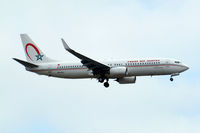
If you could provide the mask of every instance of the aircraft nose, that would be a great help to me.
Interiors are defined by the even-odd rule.
[[[185,65],[184,70],[185,71],[189,69],[189,67]]]

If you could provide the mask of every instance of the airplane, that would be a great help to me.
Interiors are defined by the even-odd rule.
[[[27,61],[24,61],[20,59],[14,58],[13,59],[24,66],[26,70],[32,72],[36,73],[40,75],[45,75],[60,78],[74,79],[93,78],[97,79],[101,83],[103,83],[106,88],[109,87],[109,79],[114,79],[120,84],[132,84],[136,83],[136,77],[141,76],[170,75],[170,80],[173,81],[173,77],[178,75],[183,72],[189,69],[189,67],[179,61],[179,60],[163,58],[141,59],[122,60],[118,61],[107,61],[101,62],[90,58],[77,52],[70,48],[66,42],[62,39],[61,39],[64,47],[66,50],[68,52],[80,59],[80,62],[74,63],[69,63],[67,62],[54,60],[46,56],[39,48],[30,38],[27,34],[20,34]]]

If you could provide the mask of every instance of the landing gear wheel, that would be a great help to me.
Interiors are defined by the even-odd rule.
[[[107,82],[105,82],[104,85],[107,89],[109,87],[109,83]]]
[[[102,83],[104,82],[104,78],[99,78],[99,82]]]
[[[170,81],[173,81],[173,78],[171,76]]]

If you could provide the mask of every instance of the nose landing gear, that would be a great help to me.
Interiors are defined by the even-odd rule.
[[[175,73],[171,75],[170,80],[171,81],[175,80],[172,78],[172,77],[180,75],[178,74],[180,73]]]

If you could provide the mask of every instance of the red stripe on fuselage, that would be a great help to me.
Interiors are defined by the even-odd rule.
[[[61,71],[66,70],[76,70],[80,69],[78,70],[87,69],[89,68],[72,68],[70,69],[51,69],[39,70],[30,70],[33,71],[58,71],[63,70]]]
[[[178,65],[146,65],[138,66],[140,65],[136,66],[126,66],[129,67],[147,67],[160,66],[177,66],[184,67],[186,66]]]
[[[47,70],[49,69],[41,70],[30,70],[32,71],[36,71],[34,72],[41,71],[59,71],[63,70],[61,71],[66,70],[78,70],[89,69],[87,68],[72,68],[70,69],[51,69]],[[150,67],[163,66],[177,66],[184,67],[186,66],[178,65],[144,65],[142,66],[125,66],[128,67]]]

